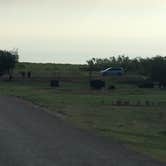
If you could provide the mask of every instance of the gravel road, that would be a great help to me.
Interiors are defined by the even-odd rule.
[[[106,138],[100,137],[76,128],[60,119],[38,108],[29,102],[17,98],[11,97],[4,97],[0,96],[0,166],[162,166],[166,165],[166,164],[156,161],[146,156],[137,153],[130,150],[125,146],[119,143],[112,139],[107,140]]]

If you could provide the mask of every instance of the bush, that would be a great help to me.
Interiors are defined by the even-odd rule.
[[[25,74],[27,74],[23,71],[21,71],[20,74],[22,77],[23,78],[25,78]]]
[[[1,76],[6,73],[10,75],[11,75],[16,63],[18,62],[18,55],[16,54],[14,54],[8,51],[0,50],[0,76]]]
[[[108,90],[113,90],[117,88],[113,85],[109,85],[111,86],[108,86]]]
[[[154,83],[150,81],[146,82],[144,82],[138,85],[139,88],[154,88]]]
[[[59,87],[59,80],[51,80],[50,82],[50,86],[53,87]]]
[[[159,83],[159,87],[160,89],[165,88],[166,88],[166,81],[160,81]]]
[[[91,80],[90,83],[90,87],[94,89],[99,90],[105,87],[105,81],[101,80]]]
[[[27,77],[30,78],[31,78],[31,72],[27,72]]]

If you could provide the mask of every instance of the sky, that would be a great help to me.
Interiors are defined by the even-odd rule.
[[[0,0],[0,49],[7,50],[11,50],[15,48],[19,48],[19,57],[20,61],[29,62],[39,62],[44,63],[48,62],[53,63],[84,63],[93,57],[99,58],[103,58],[112,56],[125,55],[132,58],[137,57],[149,57],[157,55],[166,56],[166,4],[166,0],[94,0],[16,0]]]

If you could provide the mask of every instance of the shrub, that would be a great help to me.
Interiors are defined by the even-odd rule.
[[[20,74],[22,77],[23,78],[25,78],[25,72],[23,71],[21,71]]]
[[[59,80],[51,80],[50,82],[50,86],[53,87],[59,87]]]
[[[10,76],[12,72],[15,66],[15,65],[18,61],[18,55],[16,54],[14,54],[8,51],[0,50],[0,74],[1,76],[6,73],[8,73]]]
[[[31,71],[27,72],[27,77],[30,78],[31,78],[31,72],[29,72]]]
[[[117,88],[113,85],[109,85],[108,88],[108,90],[113,90]]]
[[[154,88],[154,83],[150,81],[145,82],[147,81],[144,82],[138,85],[139,88]]]
[[[94,89],[99,90],[105,87],[105,81],[101,80],[91,80],[90,83],[90,87]]]
[[[160,81],[159,83],[159,87],[160,89],[165,88],[166,88],[166,81]]]

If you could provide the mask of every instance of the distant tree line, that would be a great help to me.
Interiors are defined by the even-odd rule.
[[[88,67],[87,65],[87,70],[91,72],[93,71],[97,71],[102,70],[109,67],[122,67],[124,68],[126,72],[131,73],[139,74],[147,76],[153,80],[154,81],[166,81],[166,57],[163,57],[158,55],[154,57],[150,58],[144,58],[140,57],[134,58],[128,58],[130,57],[123,55],[121,55],[117,57],[103,58],[105,59],[99,58],[93,58],[87,61]]]

